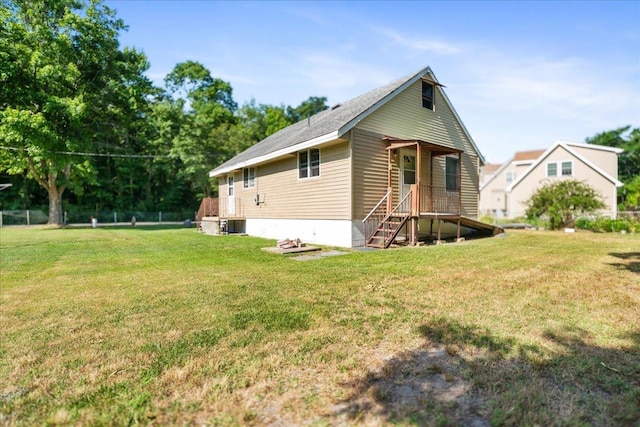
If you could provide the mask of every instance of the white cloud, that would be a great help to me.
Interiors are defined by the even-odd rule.
[[[300,73],[310,80],[312,85],[324,89],[332,90],[367,85],[372,85],[372,88],[383,85],[387,83],[397,76],[392,76],[385,72],[383,68],[372,68],[369,64],[356,61],[338,54],[320,53],[305,54],[300,58],[300,62],[297,68]]]
[[[453,97],[453,102],[487,160],[493,162],[506,160],[516,151],[529,149],[546,148],[559,139],[583,141],[585,137],[626,124],[640,125],[640,99],[638,95],[638,69],[620,64],[603,67],[590,58],[540,56],[532,57],[517,53],[499,52],[484,47],[456,57],[454,63],[447,63],[447,77]]]
[[[410,51],[415,51],[423,53],[428,52],[443,55],[450,55],[459,53],[461,49],[460,47],[453,44],[433,39],[427,39],[419,37],[400,34],[396,31],[390,28],[381,28],[373,27],[372,30],[386,38],[395,44]]]

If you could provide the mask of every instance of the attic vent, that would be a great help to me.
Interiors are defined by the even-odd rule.
[[[342,104],[337,104],[333,106],[329,109],[331,110],[334,110],[340,107],[341,105]]]

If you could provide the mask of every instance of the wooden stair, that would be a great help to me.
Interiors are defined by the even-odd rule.
[[[371,237],[367,241],[366,245],[370,247],[382,248],[387,249],[393,243],[400,231],[407,222],[410,217],[409,213],[404,214],[396,213],[384,218],[380,223]]]

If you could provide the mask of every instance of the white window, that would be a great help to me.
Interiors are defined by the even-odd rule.
[[[298,153],[298,164],[299,178],[301,179],[320,176],[320,149],[309,149]]]
[[[228,195],[229,197],[233,197],[234,195],[234,177],[235,176],[231,175],[227,177],[227,185]]]
[[[507,173],[506,171],[506,182],[508,183],[512,183],[515,179],[516,173],[512,171],[508,171]]]
[[[403,184],[407,185],[416,184],[416,157],[409,155],[403,155]]]
[[[555,162],[551,162],[547,163],[547,177],[556,177],[560,175],[563,176],[573,176],[573,162],[569,160],[570,161]]]
[[[248,168],[244,168],[243,171],[243,187],[246,188],[250,188],[255,187],[255,169],[254,167],[250,167]]]
[[[446,157],[445,170],[446,168],[445,175],[446,190],[453,191],[459,190],[458,175],[458,171],[459,165],[458,158],[450,157]]]

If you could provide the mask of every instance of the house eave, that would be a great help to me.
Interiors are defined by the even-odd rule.
[[[259,165],[296,152],[302,150],[315,147],[340,138],[337,130],[323,135],[319,136],[310,140],[306,141],[269,153],[265,155],[252,158],[248,160],[239,162],[223,167],[216,168],[209,172],[209,177],[217,177],[239,169]]]
[[[502,173],[504,169],[505,169],[511,164],[515,161],[513,157],[504,163],[490,176],[488,180],[479,187],[479,191],[481,191],[485,188]]]
[[[612,152],[618,154],[624,153],[624,149],[615,147],[612,147],[594,144],[582,143],[561,140],[557,142],[570,146],[585,148],[603,151]]]

